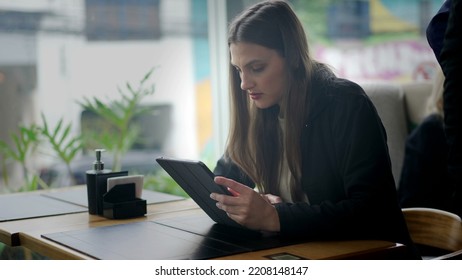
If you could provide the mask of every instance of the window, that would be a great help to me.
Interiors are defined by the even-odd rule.
[[[135,87],[148,71],[155,69],[148,83],[155,86],[155,92],[141,101],[143,106],[159,108],[159,119],[154,115],[139,121],[143,137],[155,144],[145,145],[138,141],[130,150],[131,155],[149,169],[157,155],[201,159],[212,167],[223,151],[228,131],[228,106],[227,87],[228,53],[226,41],[227,24],[237,13],[259,0],[68,0],[52,1],[0,0],[0,98],[0,140],[12,145],[11,134],[18,133],[19,125],[41,124],[42,113],[52,128],[61,120],[72,125],[72,135],[78,135],[82,132],[84,110],[79,103],[86,98],[96,97],[107,102],[120,98],[119,89],[127,90],[126,83]],[[333,66],[338,75],[358,82],[380,80],[403,82],[431,78],[436,61],[424,35],[425,27],[441,5],[442,0],[411,0],[405,1],[383,0],[330,0],[314,1],[292,0],[291,3],[306,27],[313,57]],[[25,162],[27,170],[51,170],[62,165],[49,145],[43,144]],[[24,178],[21,165],[14,161],[8,163],[0,175],[9,177],[8,185],[0,181],[0,192],[17,190]],[[80,172],[90,168],[93,161],[93,153],[78,155],[73,167]],[[106,162],[111,162],[110,154],[104,155]],[[0,160],[8,159],[2,152]]]
[[[405,1],[385,0],[343,0],[339,1],[331,0],[313,1],[293,0],[292,3],[303,22],[309,38],[312,56],[332,66],[338,75],[359,82],[381,81],[408,82],[418,80],[428,80],[433,77],[437,62],[425,36],[425,30],[431,18],[439,9],[444,1],[438,0],[409,0]]]
[[[0,0],[0,42],[2,49],[0,56],[0,74],[1,110],[0,139],[13,146],[10,134],[17,134],[19,125],[26,126],[43,123],[40,115],[44,115],[50,127],[55,127],[60,120],[72,124],[72,135],[79,135],[88,125],[88,115],[80,104],[86,98],[96,97],[105,102],[121,99],[120,91],[127,93],[127,83],[135,88],[147,72],[154,69],[146,86],[155,85],[154,94],[144,97],[141,106],[157,108],[151,116],[139,119],[141,134],[150,144],[135,142],[121,167],[155,168],[155,157],[162,155],[176,157],[201,159],[212,164],[217,159],[213,154],[212,102],[207,0],[130,0],[126,1],[100,0],[22,1],[10,1]],[[52,177],[64,165],[56,156],[51,146],[45,143],[27,157],[26,169],[36,175],[40,172]],[[9,161],[1,177],[9,176],[8,186],[3,180],[0,184],[0,192],[17,190],[23,183],[23,170],[19,162]],[[72,163],[72,168],[80,173],[91,168],[95,156],[90,152],[78,155]],[[108,152],[102,156],[107,166],[111,166],[112,155]],[[67,185],[70,181],[61,181],[58,186]],[[11,159],[2,154],[0,159]]]

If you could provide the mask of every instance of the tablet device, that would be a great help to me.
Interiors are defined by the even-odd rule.
[[[216,207],[216,201],[209,197],[212,192],[217,193],[231,195],[224,187],[219,185],[214,182],[215,175],[213,173],[205,164],[200,161],[168,158],[161,157],[155,159],[159,164],[176,182],[206,213],[211,219],[217,223],[238,227],[244,227],[228,217],[225,211],[224,211]]]

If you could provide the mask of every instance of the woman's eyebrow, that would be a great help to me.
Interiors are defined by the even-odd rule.
[[[254,59],[246,63],[243,67],[244,68],[248,68],[253,64],[257,63],[261,63],[264,61],[261,59]],[[236,65],[231,61],[231,65],[235,67],[240,69],[241,68]]]

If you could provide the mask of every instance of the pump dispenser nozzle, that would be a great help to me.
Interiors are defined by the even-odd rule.
[[[100,171],[104,169],[104,162],[101,161],[101,154],[106,150],[102,149],[95,149],[96,157],[96,161],[94,161],[93,166],[93,170],[98,171]]]

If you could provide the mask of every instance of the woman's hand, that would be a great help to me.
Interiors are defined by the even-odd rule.
[[[268,203],[273,204],[281,203],[282,201],[282,199],[278,196],[270,194],[261,194],[261,195],[264,199],[268,201]]]
[[[279,217],[275,208],[272,204],[280,202],[282,201],[279,197],[272,195],[261,195],[250,188],[233,180],[220,176],[215,177],[215,182],[220,185],[225,186],[232,195],[232,196],[213,193],[211,194],[211,198],[217,201],[217,207],[226,212],[231,219],[244,226],[254,230],[259,230],[277,232],[280,230]]]

